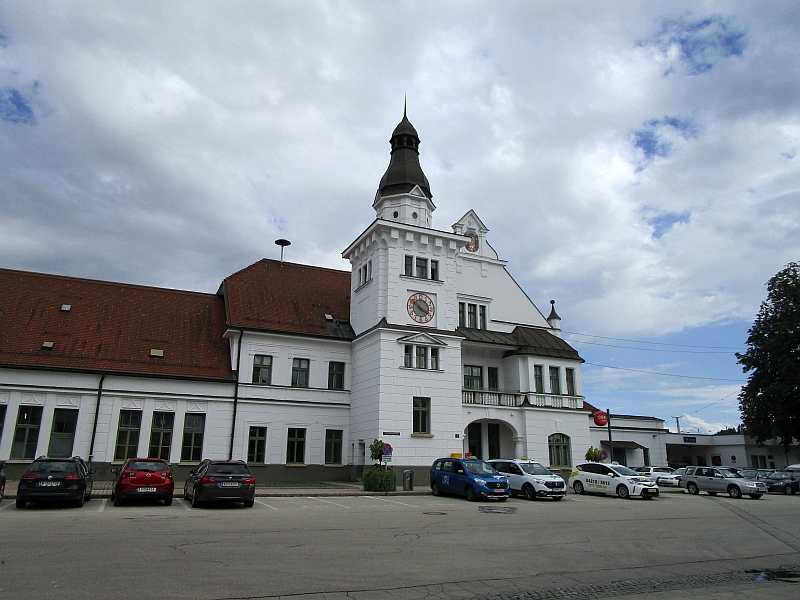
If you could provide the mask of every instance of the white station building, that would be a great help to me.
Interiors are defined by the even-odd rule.
[[[419,136],[405,115],[391,136],[391,159],[373,202],[375,219],[342,254],[353,265],[349,272],[264,259],[226,278],[214,295],[0,269],[0,459],[23,466],[39,455],[89,457],[100,472],[132,456],[159,456],[187,469],[202,458],[246,459],[258,476],[278,481],[354,479],[369,460],[369,445],[377,438],[391,445],[395,469],[415,469],[424,477],[434,459],[461,453],[486,459],[528,456],[557,471],[580,463],[597,434],[590,431],[592,409],[583,402],[580,354],[562,339],[554,305],[546,318],[515,281],[487,240],[488,229],[472,209],[447,231],[433,228],[434,198],[419,162]],[[663,447],[649,456],[666,456]]]

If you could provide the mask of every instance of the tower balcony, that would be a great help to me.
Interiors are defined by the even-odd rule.
[[[490,390],[462,388],[462,404],[510,407],[523,407],[527,402],[527,406],[556,408],[577,410],[583,408],[583,396],[571,396],[560,394],[532,393],[523,393],[517,390]]]

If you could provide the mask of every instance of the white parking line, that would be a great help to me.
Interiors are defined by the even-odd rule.
[[[350,507],[333,502],[314,497],[309,497],[309,499],[315,500],[321,502],[322,502],[349,509]]]
[[[107,499],[103,499],[100,504],[99,509],[98,507],[98,512],[103,512],[105,509],[107,503]]]
[[[255,498],[255,502],[274,510],[281,510],[277,508],[260,500],[256,499]]]
[[[379,500],[383,502],[387,502],[415,508],[418,508],[418,506],[405,503],[397,501],[390,500],[378,497],[370,496],[361,496],[361,498],[367,498],[377,500]]]
[[[0,511],[4,510],[8,508],[14,504],[15,503],[11,502],[10,503],[5,505],[1,507],[0,506]]]
[[[190,506],[182,499],[175,498],[177,499],[175,499],[185,510],[189,511],[191,510]]]

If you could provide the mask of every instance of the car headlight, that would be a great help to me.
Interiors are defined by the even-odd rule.
[[[482,479],[475,479],[475,482],[480,485],[486,485],[486,481]]]

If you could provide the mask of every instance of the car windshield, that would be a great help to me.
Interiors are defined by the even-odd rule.
[[[149,472],[157,472],[170,470],[168,465],[164,462],[160,461],[133,461],[128,465],[126,470],[132,471]]]
[[[625,476],[641,476],[641,473],[638,473],[624,466],[618,465],[614,465],[613,468],[618,474]]]
[[[210,475],[246,475],[251,473],[245,465],[235,464],[219,464],[213,465],[213,464],[209,466],[208,473]]]
[[[481,461],[471,461],[469,462],[465,462],[464,466],[467,472],[474,475],[488,475],[497,474],[497,472],[492,466],[485,462]]]
[[[42,461],[38,462],[34,462],[28,469],[28,473],[43,474],[73,474],[77,472],[77,468],[75,463],[70,461]]]
[[[520,463],[519,467],[520,466],[524,472],[533,475],[551,475],[550,471],[542,465],[538,463]]]
[[[722,468],[724,469],[719,469],[722,474],[724,478],[743,478],[741,474],[738,472],[734,470],[729,468],[728,469]]]

